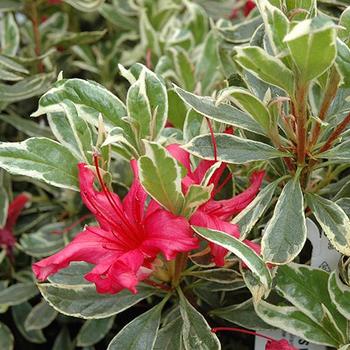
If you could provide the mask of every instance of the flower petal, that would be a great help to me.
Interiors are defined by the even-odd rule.
[[[138,173],[137,164],[135,160],[131,160],[131,166],[133,170],[134,174],[134,179],[133,183],[123,201],[123,209],[126,214],[131,222],[135,224],[140,224],[144,217],[144,211],[145,203],[147,198],[147,194],[141,185],[138,177]]]
[[[147,215],[144,223],[146,238],[141,247],[142,250],[146,255],[154,257],[160,252],[162,252],[167,260],[171,260],[176,257],[177,253],[190,251],[198,248],[198,239],[194,237],[189,224],[185,218],[176,216],[162,209],[154,211],[151,215]]]
[[[113,234],[96,227],[87,227],[86,230],[78,234],[64,249],[53,255],[37,262],[33,264],[32,268],[37,278],[42,281],[46,279],[49,276],[68,266],[73,261],[83,261],[94,264],[98,264],[102,260],[109,263],[124,253],[124,249],[118,247],[113,239]]]
[[[269,340],[266,344],[265,350],[297,350],[297,348],[296,348],[289,343],[286,339],[282,339],[280,340]]]
[[[9,206],[8,211],[7,219],[5,227],[9,230],[11,231],[16,223],[17,220],[21,212],[25,205],[29,200],[30,199],[29,195],[25,194],[21,194],[17,196],[16,196]]]
[[[126,288],[135,294],[137,291],[136,287],[140,280],[147,278],[152,271],[142,267],[144,260],[144,256],[140,250],[132,250],[121,256],[110,265],[104,263],[98,265],[89,273],[84,276],[89,281],[95,283],[96,287],[98,293],[109,293],[114,294]]]
[[[123,212],[122,205],[119,198],[115,193],[109,192],[110,195],[114,203],[117,208],[117,210],[112,206],[105,194],[106,193],[95,191],[94,187],[94,183],[95,175],[92,170],[89,169],[87,165],[83,163],[78,163],[81,196],[84,203],[87,207],[95,216],[102,228],[107,229],[115,228],[117,225],[117,221],[122,222],[121,213]]]
[[[260,188],[265,173],[264,171],[254,172],[251,178],[251,183],[250,187],[243,192],[236,196],[230,199],[217,201],[216,200],[212,200],[204,204],[201,209],[210,215],[214,215],[223,220],[229,220],[233,216],[237,214],[241,211],[254,199],[258,192]]]
[[[178,144],[171,144],[166,147],[168,152],[179,162],[186,168],[187,172],[188,175],[192,173],[190,159],[190,155],[188,152],[181,148],[182,147]]]

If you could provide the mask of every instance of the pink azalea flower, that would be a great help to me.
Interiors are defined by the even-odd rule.
[[[95,177],[94,173],[84,164],[79,164],[79,175],[82,200],[98,221],[99,226],[88,226],[80,233],[61,251],[34,264],[32,269],[39,280],[44,280],[49,276],[66,267],[73,261],[84,261],[95,265],[93,269],[83,277],[95,284],[98,293],[116,293],[126,288],[132,292],[137,293],[136,287],[139,281],[146,279],[152,273],[151,264],[159,253],[162,253],[167,260],[173,260],[179,252],[187,252],[198,248],[198,239],[193,237],[189,224],[184,218],[175,216],[160,207],[152,199],[145,209],[147,196],[138,179],[137,169],[135,160],[131,164],[135,175],[133,184],[122,202],[117,195],[109,191],[103,181],[97,165],[97,157],[95,160],[98,178],[102,188],[101,192],[95,190],[93,185]]]
[[[18,218],[25,205],[29,201],[29,196],[26,194],[20,194],[14,198],[14,199],[10,204],[8,210],[7,219],[4,227],[0,229],[0,246],[4,246],[7,252],[7,256],[13,261],[13,256],[12,254],[13,248],[16,242],[13,232],[14,227],[16,224]]]
[[[239,12],[243,12],[242,13],[244,17],[248,17],[248,16],[250,13],[256,6],[255,2],[252,0],[247,0],[243,6],[239,8],[234,8],[231,13],[229,17],[229,19],[234,19],[238,17]]]
[[[252,331],[240,328],[232,327],[215,327],[210,330],[214,333],[221,331],[226,331],[235,332],[252,335],[263,338],[267,340],[265,347],[265,350],[298,350],[293,346],[285,339],[277,340],[262,334]]]
[[[268,340],[268,341],[266,344],[265,350],[297,350],[296,348],[289,343],[286,339],[276,340],[270,339],[272,340]]]
[[[190,224],[193,225],[221,231],[225,232],[239,239],[240,235],[238,226],[229,222],[233,216],[237,214],[245,208],[256,196],[260,188],[265,172],[261,171],[255,172],[251,177],[251,184],[249,188],[240,194],[230,199],[224,200],[216,200],[213,198],[220,190],[225,182],[219,186],[219,181],[227,165],[223,164],[215,171],[209,183],[215,184],[211,199],[196,210],[190,218]],[[187,169],[187,174],[182,181],[182,189],[185,194],[191,184],[200,184],[206,172],[216,161],[202,160],[194,171],[192,171],[190,161],[190,155],[177,144],[172,144],[167,147],[169,153],[181,163]],[[228,251],[224,248],[212,243],[208,243],[216,266],[223,266],[225,262],[225,257]],[[244,240],[244,243],[260,254],[260,246],[248,240]],[[228,176],[227,180],[231,179]]]

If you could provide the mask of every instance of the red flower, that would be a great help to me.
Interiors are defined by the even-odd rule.
[[[265,350],[298,350],[293,346],[285,339],[277,340],[275,340],[271,339],[273,340],[268,340],[268,342],[266,344]]]
[[[213,198],[221,189],[226,181],[219,186],[219,180],[225,169],[226,165],[222,164],[215,172],[210,181],[214,185],[214,189],[212,193],[212,198],[206,203],[199,207],[190,219],[190,223],[193,225],[221,231],[225,232],[237,238],[241,237],[238,226],[229,222],[233,216],[237,214],[241,211],[254,199],[260,188],[265,172],[263,171],[255,172],[251,178],[251,184],[249,188],[240,194],[230,199],[224,200],[214,200]],[[192,171],[190,163],[189,153],[184,150],[177,144],[171,144],[167,149],[187,170],[187,174],[182,181],[182,189],[185,194],[190,185],[195,184],[200,184],[206,172],[216,161],[202,160],[194,171]],[[216,266],[223,266],[225,262],[225,257],[227,253],[227,249],[212,243],[208,243]],[[260,253],[260,246],[247,240],[243,242],[257,252]],[[231,179],[228,176],[227,180]]]
[[[12,260],[13,258],[12,251],[16,241],[13,233],[13,229],[22,210],[29,199],[29,196],[26,194],[22,194],[17,196],[16,196],[9,206],[8,211],[6,223],[4,227],[0,229],[0,246],[4,246],[7,251],[7,256]]]
[[[246,17],[250,14],[250,13],[256,6],[255,2],[252,0],[247,0],[243,6],[239,8],[235,7],[232,11],[229,17],[229,19],[234,19],[238,17],[238,14],[240,10],[245,18]]]
[[[219,331],[226,331],[237,332],[245,334],[248,334],[263,338],[267,340],[265,347],[265,350],[298,350],[298,349],[291,345],[286,339],[276,340],[263,334],[257,333],[257,332],[235,327],[216,327],[211,329],[212,332],[215,333]]]
[[[138,282],[148,277],[152,273],[151,264],[159,253],[163,253],[167,261],[175,258],[177,253],[190,251],[198,247],[198,240],[193,237],[189,224],[184,218],[175,216],[159,207],[152,199],[145,210],[147,196],[138,179],[136,161],[131,161],[135,177],[130,190],[122,202],[117,195],[109,191],[103,181],[97,165],[97,173],[103,192],[96,191],[93,186],[95,175],[85,164],[79,164],[79,174],[81,194],[84,203],[95,216],[99,224],[98,227],[88,227],[80,233],[61,251],[34,264],[33,271],[39,280],[44,280],[49,276],[66,267],[73,261],[84,261],[95,265],[91,272],[85,275],[86,280],[95,283],[98,293],[116,293],[126,288],[135,294]]]
[[[247,0],[243,8],[243,14],[246,18],[250,13],[256,6],[255,2],[251,0]]]

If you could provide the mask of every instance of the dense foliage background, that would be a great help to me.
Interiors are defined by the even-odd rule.
[[[277,327],[312,342],[343,350],[349,349],[350,281],[348,266],[350,253],[349,125],[350,121],[350,10],[346,1],[256,1],[124,0],[4,0],[0,1],[0,246],[0,349],[132,349],[253,349],[254,336],[238,333],[212,333],[210,328],[236,326],[261,331]],[[137,295],[124,290],[116,294],[98,294],[94,285],[82,278],[92,267],[85,263],[74,263],[49,278],[48,282],[38,283],[32,272],[32,264],[62,250],[87,225],[95,225],[96,219],[83,204],[79,187],[77,164],[83,162],[101,172],[106,188],[124,198],[134,180],[129,160],[136,159],[141,183],[147,194],[169,212],[188,219],[200,242],[200,249],[175,259],[172,274],[170,262],[161,257],[154,262],[152,279],[138,286]],[[240,238],[217,226],[194,223],[193,216],[207,203],[238,198],[224,221],[239,226]],[[339,267],[310,266],[312,251],[308,231],[313,223],[329,241],[329,246],[339,252]],[[172,144],[180,144],[191,157],[192,168],[188,169],[182,159],[169,151]],[[220,267],[207,243],[221,245],[230,253]],[[198,182],[191,172],[206,161],[206,171]],[[192,191],[183,191],[186,172],[193,182]],[[262,184],[251,190],[257,174],[264,174]],[[248,239],[259,247],[256,254],[246,244]],[[217,182],[211,180],[224,163]]]

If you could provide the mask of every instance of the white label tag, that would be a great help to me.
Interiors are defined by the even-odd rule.
[[[322,232],[321,234],[315,223],[312,220],[308,219],[306,221],[308,237],[313,247],[311,258],[311,266],[317,267],[329,272],[333,270],[336,267],[340,257],[340,253],[335,250]],[[279,340],[283,338],[289,341],[291,345],[300,350],[326,350],[327,346],[312,344],[298,337],[281,330],[273,330],[260,332],[260,333],[275,339]],[[265,350],[267,340],[260,337],[255,337],[255,350]]]

